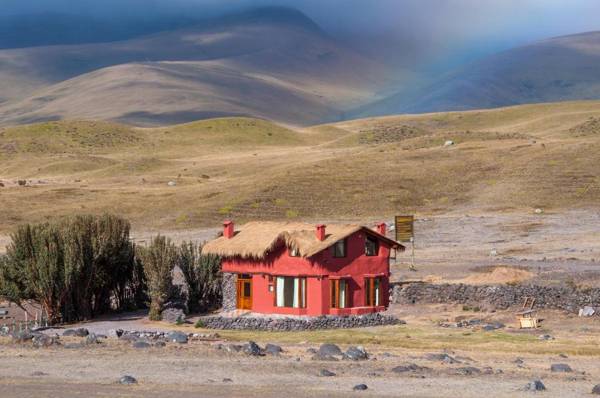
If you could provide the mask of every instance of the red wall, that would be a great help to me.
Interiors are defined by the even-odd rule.
[[[366,232],[358,231],[347,238],[347,252],[344,258],[333,258],[331,247],[309,259],[298,257],[290,257],[287,249],[282,245],[262,261],[237,258],[224,259],[222,263],[223,272],[252,274],[252,284],[253,296],[252,311],[262,313],[275,313],[305,315],[342,314],[373,312],[385,309],[388,305],[389,271],[389,261],[390,247],[380,240],[379,256],[364,256]],[[275,307],[275,292],[269,292],[268,288],[269,282],[268,275],[281,276],[307,276],[306,309]],[[329,277],[348,276],[350,299],[349,306],[354,308],[336,309],[330,309]],[[365,308],[364,281],[364,275],[382,275],[381,298],[381,306],[376,308]]]

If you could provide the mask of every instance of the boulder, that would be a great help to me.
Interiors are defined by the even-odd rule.
[[[579,316],[582,317],[587,317],[592,316],[595,314],[595,310],[593,307],[587,306],[585,306],[579,310]]]
[[[481,374],[481,370],[475,367],[467,366],[469,367],[464,367],[458,368],[456,369],[456,373],[460,375],[469,376],[474,375]]]
[[[317,353],[321,356],[342,356],[343,354],[341,350],[338,345],[327,343],[325,343],[320,346]]]
[[[226,383],[230,383],[234,381],[230,378],[224,378],[223,377],[222,382]]]
[[[33,345],[34,347],[39,348],[49,347],[53,345],[58,344],[58,338],[56,338],[46,335],[42,333],[39,333],[34,335],[32,339]]]
[[[174,324],[178,323],[183,322],[185,321],[186,317],[184,310],[180,308],[167,308],[161,312],[161,319],[166,322],[168,322]]]
[[[88,334],[89,336],[89,331],[85,328],[78,328],[76,329],[66,329],[63,333],[62,335],[65,336],[86,337]]]
[[[141,349],[146,349],[151,347],[151,344],[146,341],[142,340],[137,340],[139,341],[135,341],[132,345],[134,348]]]
[[[130,385],[137,384],[138,382],[133,376],[127,375],[125,375],[121,377],[118,382],[123,385]]]
[[[120,338],[123,334],[123,330],[121,329],[110,329],[108,332],[108,336],[111,337],[116,338]]]
[[[433,353],[425,355],[425,359],[432,361],[439,361],[443,363],[448,364],[460,363],[459,361],[449,355],[445,353],[438,354]]]
[[[360,346],[356,347],[352,346],[350,347],[349,347],[344,356],[344,358],[357,361],[360,360],[364,360],[368,359],[368,355],[366,351],[363,347]]]
[[[561,363],[557,363],[559,364],[552,364],[550,368],[551,372],[571,372],[573,371],[571,367],[567,364]]]
[[[326,369],[321,369],[319,373],[319,376],[324,377],[329,377],[336,376],[336,373],[330,371]]]
[[[277,356],[281,354],[283,351],[282,347],[281,346],[269,343],[266,345],[264,350],[266,354]]]
[[[542,381],[538,379],[535,379],[531,381],[524,387],[524,390],[529,391],[544,391],[547,389],[546,388]]]
[[[86,336],[84,340],[84,344],[88,345],[92,345],[99,344],[98,337],[95,333],[90,333],[90,334]]]
[[[181,344],[186,344],[188,341],[188,337],[185,333],[177,331],[171,331],[167,336],[167,340],[171,342],[175,342]]]
[[[595,395],[600,395],[600,384],[598,384],[594,386],[592,390],[592,394]]]
[[[409,363],[411,364],[401,365],[393,368],[392,371],[396,373],[419,372],[429,370],[429,368],[420,366],[413,363]]]
[[[245,344],[242,346],[242,350],[245,354],[253,356],[264,356],[265,354],[263,349],[254,342],[253,341],[249,341],[249,342]]]
[[[452,145],[454,145],[454,141],[450,140],[446,140],[444,143],[444,147],[454,146]]]
[[[368,386],[365,384],[358,384],[353,387],[354,392],[355,391],[363,391],[368,389]]]

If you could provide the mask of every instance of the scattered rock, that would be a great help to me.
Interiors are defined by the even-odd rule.
[[[163,341],[158,341],[154,343],[154,347],[165,347],[166,345],[167,344]]]
[[[161,312],[161,319],[166,322],[174,324],[178,323],[183,322],[185,321],[186,317],[184,310],[180,308],[167,308]]]
[[[552,364],[550,368],[551,372],[571,372],[573,371],[571,367],[567,364],[561,363],[557,363],[559,364]]]
[[[579,316],[582,317],[587,317],[592,316],[595,314],[595,310],[593,307],[587,306],[585,306],[579,310]]]
[[[543,212],[543,209],[539,208],[536,208],[534,211],[535,214],[543,214],[544,210]]]
[[[356,347],[352,346],[350,347],[349,347],[344,356],[344,358],[357,361],[360,360],[364,360],[368,359],[368,355],[366,351],[363,347],[360,346]]]
[[[456,373],[460,375],[469,376],[474,375],[481,374],[481,370],[475,367],[469,367],[464,367],[458,368],[456,369]]]
[[[355,391],[363,391],[368,389],[368,386],[365,384],[358,384],[353,387],[354,392]]]
[[[119,338],[122,336],[124,331],[121,329],[110,329],[108,332],[108,336],[112,337]]]
[[[453,145],[455,144],[454,141],[450,140],[446,140],[444,143],[444,147],[454,146]]]
[[[123,333],[119,338],[121,340],[125,341],[129,341],[133,342],[138,340],[139,339],[138,335],[134,334],[127,333]]]
[[[546,341],[550,340],[554,340],[554,337],[550,335],[546,334],[544,335],[540,335],[539,338],[540,340],[544,340]]]
[[[595,395],[600,395],[600,384],[598,384],[594,386],[592,390],[592,394]]]
[[[138,382],[133,376],[127,375],[125,375],[121,377],[118,382],[123,385],[130,385],[137,384]]]
[[[230,383],[234,381],[230,378],[224,378],[223,377],[222,382],[226,383]]]
[[[547,389],[546,388],[542,381],[538,379],[537,379],[530,381],[524,388],[524,390],[529,391],[544,391]]]
[[[438,354],[433,353],[425,355],[425,359],[432,361],[439,361],[443,363],[448,364],[460,363],[459,361],[449,355],[445,353]]]
[[[30,375],[34,377],[38,377],[47,376],[50,374],[40,371],[35,371],[30,374]]]
[[[136,341],[132,344],[133,348],[142,349],[146,349],[151,347],[151,344],[146,341],[142,340],[137,340],[139,341]]]
[[[400,373],[405,373],[409,372],[414,373],[429,370],[429,368],[420,366],[413,363],[409,363],[411,364],[401,365],[393,368],[391,372]]]
[[[84,340],[84,344],[88,345],[92,345],[99,344],[98,337],[95,333],[90,333],[90,334],[86,336]]]
[[[327,343],[320,345],[318,352],[316,353],[321,356],[342,356],[343,354],[341,350],[338,345]]]
[[[66,349],[78,349],[83,347],[84,346],[80,343],[68,343],[63,345],[63,347]]]
[[[27,180],[18,180],[17,183],[19,186],[25,186],[27,182],[25,181]]]
[[[185,333],[177,331],[173,331],[168,334],[167,339],[168,341],[182,344],[186,344],[188,341],[188,337]]]
[[[50,347],[50,346],[59,344],[58,342],[58,338],[56,338],[46,335],[42,333],[38,333],[33,336],[32,341],[33,342],[33,346],[37,348],[41,348]]]
[[[253,356],[264,356],[264,350],[254,342],[253,341],[249,341],[249,342],[243,345],[242,350],[245,354]]]
[[[326,377],[331,377],[336,376],[336,373],[330,371],[326,369],[321,369],[319,373],[319,376]]]
[[[169,181],[167,184],[168,186],[173,187],[177,185],[178,184],[174,181]]]
[[[88,329],[84,328],[79,328],[75,329],[67,329],[63,332],[62,336],[66,336],[85,337],[89,335],[89,333]]]
[[[277,356],[279,356],[283,351],[282,347],[279,346],[274,344],[268,343],[266,345],[264,350],[266,354]]]
[[[318,351],[314,348],[308,348],[306,351],[307,353],[312,354],[316,354],[317,352]]]

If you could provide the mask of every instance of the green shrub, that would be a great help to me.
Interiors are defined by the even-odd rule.
[[[143,265],[144,273],[147,281],[148,293],[151,301],[150,306],[149,318],[152,320],[160,320],[163,307],[169,296],[172,286],[172,272],[177,261],[177,249],[170,239],[159,235],[152,239],[151,243],[147,248],[140,247],[138,253]]]
[[[0,295],[18,304],[26,300],[34,300],[40,303],[50,323],[89,319],[96,315],[113,309],[118,310],[143,304],[144,278],[136,261],[134,247],[129,238],[130,223],[123,219],[109,214],[100,216],[80,215],[67,218],[52,223],[28,224],[19,226],[11,237],[6,256],[0,262]]]

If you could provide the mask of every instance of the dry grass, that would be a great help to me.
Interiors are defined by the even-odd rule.
[[[142,129],[102,122],[56,122],[0,129],[0,180],[6,185],[1,189],[0,216],[3,220],[0,233],[5,233],[18,223],[41,220],[78,211],[95,213],[110,211],[131,219],[135,229],[154,230],[212,226],[229,216],[240,222],[258,219],[297,220],[331,219],[366,222],[402,212],[436,213],[468,208],[518,210],[544,206],[546,210],[597,206],[600,193],[600,139],[598,135],[573,136],[569,130],[600,114],[600,102],[577,102],[557,104],[529,105],[493,110],[367,119],[299,130],[256,119],[240,118],[215,119],[183,125],[149,129]],[[362,145],[359,138],[371,130],[377,136],[378,129],[401,132],[397,141]],[[426,135],[402,138],[402,126],[411,126]],[[452,138],[457,144],[444,149],[441,143]],[[28,179],[28,187],[18,187],[17,179]],[[167,186],[168,181],[175,181],[177,186]]]

